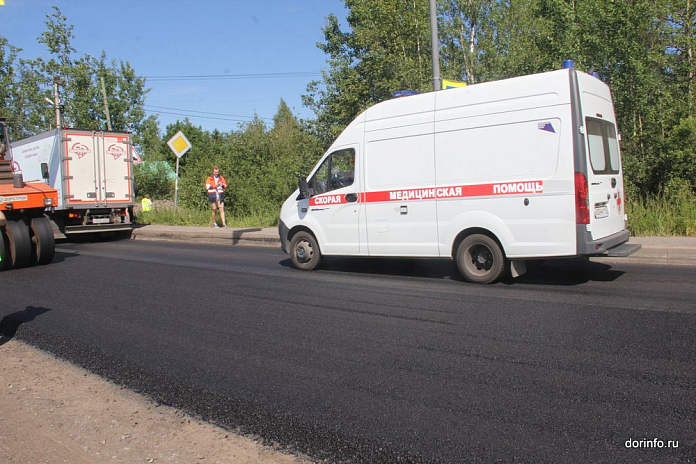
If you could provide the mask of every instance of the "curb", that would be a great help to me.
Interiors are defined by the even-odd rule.
[[[235,246],[239,245],[276,247],[280,248],[280,240],[277,228],[220,228],[179,226],[146,225],[137,227],[133,231],[132,238],[138,240],[185,241],[194,241],[198,243],[203,243]],[[641,244],[642,248],[631,256],[623,258],[597,257],[591,259],[609,263],[633,263],[671,265],[696,266],[696,237],[631,237],[629,243]]]
[[[138,240],[188,241],[194,241],[198,243],[239,245],[269,246],[280,247],[280,239],[276,228],[249,228],[243,229],[221,228],[189,227],[165,226],[148,225],[134,228],[131,238]]]

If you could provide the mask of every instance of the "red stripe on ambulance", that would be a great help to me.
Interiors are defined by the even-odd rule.
[[[320,195],[322,196],[317,196],[310,198],[310,206],[326,205],[341,204],[347,202],[343,195]]]
[[[370,202],[407,201],[473,197],[486,196],[495,196],[517,194],[534,194],[543,193],[543,181],[528,181],[526,182],[518,182],[472,185],[453,186],[432,188],[412,189],[372,192],[365,192],[363,201]]]
[[[490,196],[522,194],[538,194],[544,192],[543,181],[526,181],[524,182],[512,182],[488,184],[453,186],[430,188],[411,189],[368,192],[362,193],[359,197],[360,202],[376,202],[409,201]],[[310,206],[341,204],[347,203],[343,195],[321,195],[310,198]]]

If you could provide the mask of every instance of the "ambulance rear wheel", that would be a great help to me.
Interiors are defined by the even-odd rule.
[[[320,264],[321,258],[320,250],[315,238],[308,232],[301,231],[294,235],[290,244],[290,255],[293,265],[300,270],[313,270]]]
[[[476,283],[493,283],[501,277],[505,268],[505,259],[502,250],[496,241],[490,237],[480,234],[474,234],[465,238],[459,246],[457,252],[457,264],[461,273],[466,280]]]
[[[29,266],[31,263],[32,252],[31,241],[29,231],[25,223],[21,220],[7,220],[6,231],[9,245],[10,265],[13,268],[20,268]]]
[[[30,227],[31,228],[32,254],[32,263],[42,265],[50,263],[53,259],[55,254],[55,241],[52,226],[47,218],[42,216],[32,219]]]

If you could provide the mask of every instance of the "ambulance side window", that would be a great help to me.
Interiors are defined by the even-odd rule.
[[[328,191],[328,180],[329,166],[331,157],[329,156],[324,160],[319,168],[315,173],[313,177],[309,180],[308,185],[310,191],[310,195],[316,195],[324,193]]]
[[[334,152],[325,159],[312,177],[308,182],[311,196],[324,193],[352,185],[354,180],[355,158],[355,154],[353,149],[347,149]]]
[[[595,174],[618,174],[620,167],[619,146],[614,125],[606,121],[587,117],[586,122],[589,153],[591,166]]]
[[[348,149],[335,152],[331,155],[331,191],[352,185],[354,180],[355,155],[353,149]]]

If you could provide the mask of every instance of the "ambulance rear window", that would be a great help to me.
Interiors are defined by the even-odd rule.
[[[620,169],[620,164],[619,147],[615,127],[613,124],[603,120],[587,117],[586,122],[589,153],[591,166],[595,174],[618,174]]]

